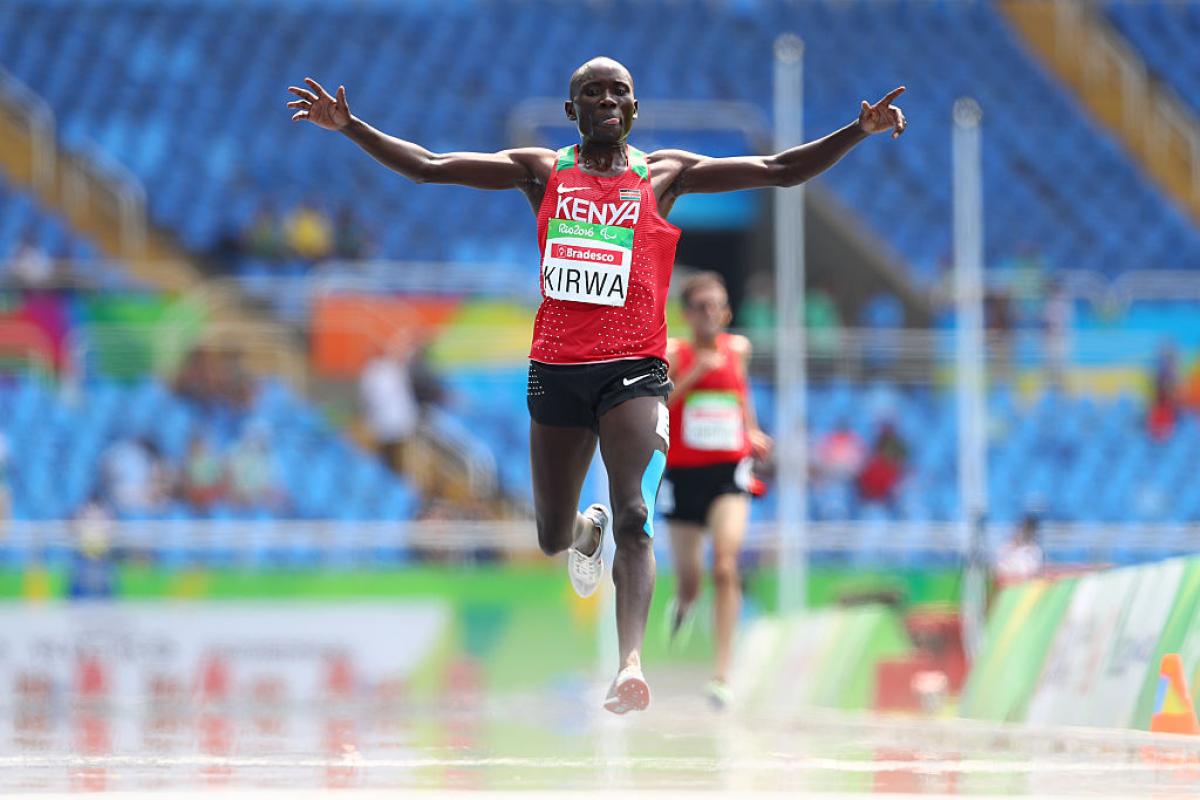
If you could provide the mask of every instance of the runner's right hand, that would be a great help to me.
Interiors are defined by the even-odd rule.
[[[316,81],[310,78],[305,78],[305,83],[310,87],[311,91],[295,86],[288,87],[288,91],[300,98],[287,103],[287,107],[298,109],[292,117],[293,122],[305,119],[326,130],[339,131],[351,122],[351,115],[346,96],[344,86],[339,86],[336,98],[332,96]]]
[[[698,352],[693,363],[695,371],[701,376],[722,366],[725,362],[725,355],[719,350],[703,350]]]

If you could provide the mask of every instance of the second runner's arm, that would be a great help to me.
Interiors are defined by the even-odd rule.
[[[754,457],[761,459],[769,455],[773,447],[773,440],[759,427],[756,412],[752,398],[748,390],[743,401],[743,419]],[[752,351],[752,346],[750,341],[747,337],[739,335],[734,338],[734,348],[739,358],[739,365],[748,388],[749,384],[749,363]]]
[[[668,400],[668,406],[677,405],[705,374],[721,364],[719,351],[702,351],[698,352],[689,370],[684,374],[677,365],[678,341],[674,339],[669,339],[667,353],[669,365],[668,377],[673,383],[673,388]]]
[[[527,189],[538,183],[544,183],[554,153],[540,148],[523,148],[491,153],[434,153],[419,145],[381,132],[351,114],[343,85],[333,97],[316,80],[305,78],[308,89],[292,86],[288,90],[298,98],[288,103],[288,107],[298,109],[291,118],[295,121],[306,120],[324,129],[342,133],[380,163],[416,183],[441,183],[496,190],[514,188]]]

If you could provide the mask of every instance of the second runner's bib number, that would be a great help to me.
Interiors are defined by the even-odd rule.
[[[719,391],[697,391],[688,395],[685,401],[683,413],[682,439],[685,445],[695,450],[718,451],[734,451],[742,449],[744,435],[743,412],[736,393]]]
[[[627,298],[634,229],[615,226],[551,218],[548,224],[542,270],[543,292],[549,298],[610,306],[624,306]]]

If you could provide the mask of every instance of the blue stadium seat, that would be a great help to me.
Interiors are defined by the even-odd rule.
[[[255,1],[244,7],[191,1],[150,6],[145,0],[115,0],[102,6],[34,0],[9,0],[0,36],[3,65],[46,97],[60,119],[63,142],[76,148],[92,137],[146,182],[153,216],[197,250],[207,250],[224,231],[239,230],[258,208],[288,209],[316,197],[331,213],[349,202],[364,210],[384,256],[423,259],[529,257],[528,207],[517,195],[485,195],[448,187],[414,187],[379,170],[360,153],[322,132],[287,122],[283,88],[307,75],[346,83],[355,111],[380,126],[438,149],[496,149],[506,146],[507,114],[522,96],[560,96],[568,66],[602,50],[625,60],[636,75],[643,107],[660,97],[750,101],[770,110],[770,44],[779,31],[797,31],[807,42],[806,128],[815,135],[844,125],[861,97],[873,98],[902,81],[911,88],[903,101],[913,125],[901,143],[863,147],[819,180],[908,260],[918,283],[932,280],[950,248],[950,181],[929,178],[949,174],[949,115],[954,98],[972,93],[985,108],[985,207],[997,217],[985,232],[988,263],[1002,263],[1030,245],[1053,265],[1115,272],[1130,267],[1195,265],[1200,259],[1200,233],[1140,175],[1127,156],[1038,65],[990,4],[899,0],[885,4],[825,1],[797,4],[777,0],[698,4],[682,15],[669,0],[608,4],[591,9],[586,34],[553,1],[439,4],[435,22],[422,4]],[[1163,77],[1193,103],[1199,79],[1195,10],[1159,0],[1147,4],[1113,1],[1109,13],[1152,61],[1161,50]],[[645,130],[644,138],[726,155],[752,146],[728,134],[672,135]],[[493,47],[494,27],[535,32],[539,48]],[[394,75],[403,74],[408,85],[438,87],[417,105],[394,102]],[[477,234],[446,236],[448,208],[472,222]],[[544,133],[550,145],[575,138],[560,126]],[[191,91],[198,83],[228,87],[219,97]],[[298,35],[307,22],[339,36]],[[256,56],[249,70],[244,55],[251,48]],[[510,283],[490,272],[497,288]],[[289,312],[304,311],[289,298]]]

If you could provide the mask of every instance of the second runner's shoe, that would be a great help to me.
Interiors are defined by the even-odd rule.
[[[602,555],[604,537],[610,521],[610,514],[607,508],[600,504],[592,504],[582,515],[598,528],[599,534],[595,551],[590,555],[586,555],[572,545],[567,551],[567,564],[570,582],[576,593],[581,597],[588,597],[595,591],[602,577],[604,566]]]

